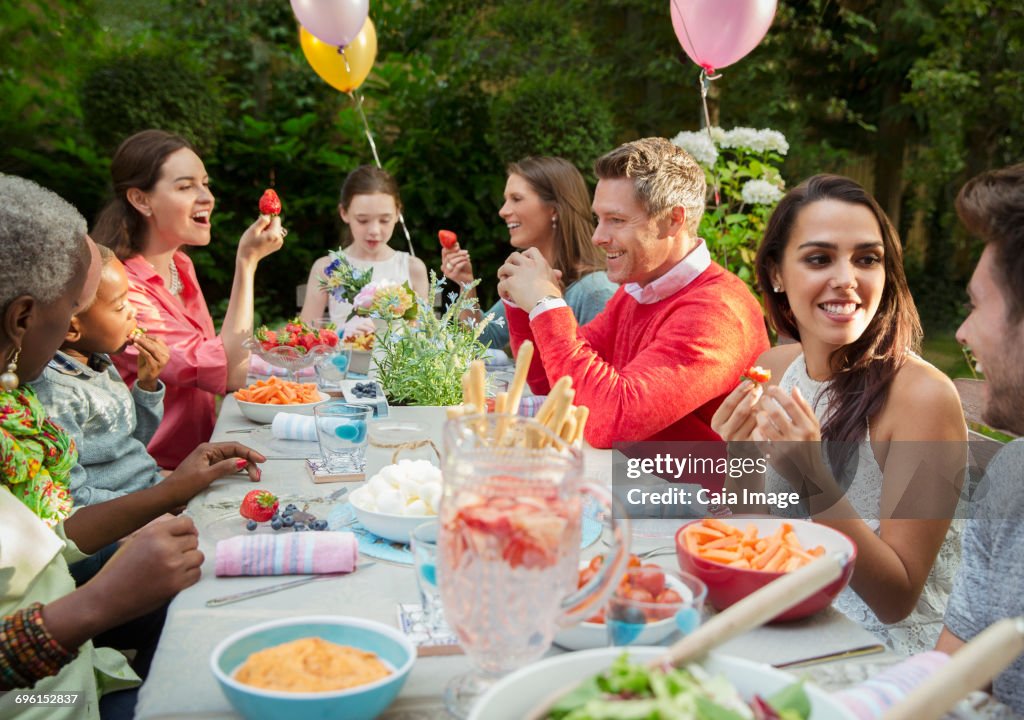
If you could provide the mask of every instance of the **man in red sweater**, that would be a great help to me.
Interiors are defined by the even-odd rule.
[[[697,230],[703,213],[706,189],[703,170],[685,151],[662,138],[649,138],[622,145],[594,163],[598,181],[592,206],[598,222],[592,241],[607,254],[607,276],[621,286],[598,316],[581,328],[562,298],[558,275],[535,249],[512,254],[499,271],[499,293],[506,302],[513,352],[528,338],[537,347],[528,381],[533,392],[544,394],[563,375],[572,376],[576,404],[591,408],[584,438],[593,446],[606,448],[617,442],[652,440],[719,440],[710,426],[711,417],[723,399],[738,383],[741,374],[769,345],[760,306],[741,280],[714,262]]]

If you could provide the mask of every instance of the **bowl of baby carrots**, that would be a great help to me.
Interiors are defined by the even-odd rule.
[[[273,376],[267,379],[258,381],[233,393],[243,415],[254,422],[267,424],[273,422],[274,416],[282,411],[312,416],[314,407],[330,399],[328,395],[319,390],[315,383],[299,383],[288,381]]]
[[[773,622],[789,621],[807,617],[827,607],[848,583],[855,564],[857,549],[855,543],[846,535],[825,525],[804,520],[775,518],[749,518],[736,517],[725,519],[707,518],[682,525],[675,537],[678,563],[681,569],[699,578],[708,587],[708,602],[717,610],[723,610],[775,579],[802,566],[827,553],[847,553],[849,559],[840,578],[822,590],[774,618]]]

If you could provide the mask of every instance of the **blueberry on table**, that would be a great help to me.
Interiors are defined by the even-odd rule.
[[[291,527],[295,525],[295,519],[290,515],[285,515],[282,519],[283,526],[287,527]]]
[[[280,518],[276,518],[271,521],[271,528],[276,531],[281,530],[283,526],[283,522]]]
[[[251,532],[256,530],[258,526],[257,522],[254,520],[249,520],[246,525],[247,530]]]

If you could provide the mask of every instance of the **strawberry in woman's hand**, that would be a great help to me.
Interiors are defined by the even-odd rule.
[[[754,365],[745,370],[741,376],[741,381],[749,379],[752,382],[760,384],[767,383],[771,378],[771,372],[769,369]]]
[[[242,517],[258,522],[263,522],[271,520],[274,514],[278,510],[279,504],[277,497],[272,493],[266,490],[251,490],[244,498],[241,504],[239,512]]]
[[[266,215],[275,216],[280,214],[282,207],[280,198],[273,189],[266,189],[259,201],[259,213]]]
[[[457,234],[448,230],[440,230],[438,233],[439,240],[442,246],[446,249],[452,249],[457,243]]]

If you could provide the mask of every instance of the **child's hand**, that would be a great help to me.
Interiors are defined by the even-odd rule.
[[[157,381],[159,374],[169,361],[169,350],[162,339],[146,335],[141,335],[134,340],[134,344],[138,351],[137,385],[144,390],[151,392],[155,391],[158,386]]]
[[[347,321],[343,327],[343,339],[365,334],[374,334],[376,329],[375,325],[371,319],[358,316],[354,316]]]

